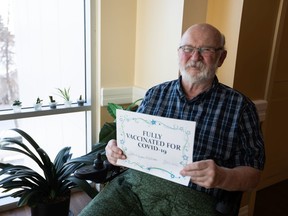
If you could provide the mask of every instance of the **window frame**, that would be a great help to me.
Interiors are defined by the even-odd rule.
[[[35,111],[34,107],[22,107],[21,112],[15,113],[12,108],[8,109],[4,109],[0,110],[0,121],[21,119],[26,118],[40,117],[42,116],[64,114],[78,112],[93,112],[91,104],[91,100],[92,96],[91,91],[92,85],[91,76],[92,78],[91,61],[92,57],[91,56],[92,51],[91,42],[91,9],[92,11],[91,4],[91,0],[83,0],[85,11],[84,21],[85,23],[84,28],[85,52],[84,57],[85,55],[85,98],[86,100],[84,106],[78,106],[77,103],[73,103],[71,107],[66,107],[63,105],[57,105],[57,109],[50,109],[48,105],[44,105],[40,111]],[[94,114],[88,115],[86,114],[86,130],[91,129],[91,121],[87,117]],[[91,141],[88,144],[86,139],[86,150],[88,151],[91,147]]]
[[[92,144],[97,140],[96,137],[97,131],[95,130],[96,120],[95,116],[97,115],[96,106],[96,101],[92,100],[92,98],[96,98],[96,81],[92,81],[97,77],[92,74],[93,67],[92,65],[93,53],[95,53],[92,46],[95,41],[92,34],[95,34],[91,30],[95,24],[92,19],[95,15],[95,3],[90,0],[83,0],[85,10],[84,23],[85,21],[84,29],[85,45],[85,70],[85,95],[83,98],[86,100],[84,106],[78,106],[76,102],[70,107],[65,107],[63,104],[57,105],[57,109],[50,109],[49,105],[44,105],[41,110],[37,111],[32,107],[22,107],[21,112],[15,113],[12,108],[0,110],[0,121],[13,120],[46,116],[51,116],[56,115],[73,113],[78,112],[85,112],[85,116],[86,128],[82,128],[86,131],[85,149],[87,154],[92,148]],[[15,203],[19,200],[17,199],[11,199],[10,195],[6,195],[0,198],[1,212],[15,207]]]

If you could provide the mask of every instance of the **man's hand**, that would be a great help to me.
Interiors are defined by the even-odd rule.
[[[206,188],[218,188],[230,191],[245,191],[250,190],[256,187],[260,180],[261,172],[260,170],[251,167],[245,166],[240,166],[233,168],[227,168],[218,166],[213,160],[201,160],[203,161],[194,162],[185,166],[180,172],[181,175],[186,176],[190,176],[192,182]]]
[[[111,164],[116,165],[117,160],[120,159],[126,159],[126,156],[124,155],[122,150],[118,147],[117,148],[117,144],[116,140],[113,139],[109,141],[105,148],[106,152],[106,155],[108,160]]]
[[[183,168],[183,169],[180,173],[181,175],[186,176],[190,176],[192,182],[206,188],[214,188],[218,186],[221,181],[223,181],[223,177],[222,175],[221,168],[217,166],[213,160],[202,160],[204,161],[200,161],[189,164]]]

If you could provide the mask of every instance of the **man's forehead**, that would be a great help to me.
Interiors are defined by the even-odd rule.
[[[209,46],[213,46],[220,45],[221,41],[221,36],[220,32],[216,29],[209,26],[201,25],[194,25],[196,26],[191,26],[183,35],[182,39],[181,40],[181,45],[185,44],[194,45],[200,45],[200,46],[204,45]]]

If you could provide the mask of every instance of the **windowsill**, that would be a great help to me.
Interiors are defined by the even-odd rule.
[[[23,118],[32,117],[42,116],[49,115],[62,114],[76,112],[87,111],[91,109],[91,105],[89,104],[84,104],[84,106],[78,106],[77,103],[73,103],[71,107],[66,107],[62,104],[57,105],[57,109],[51,109],[48,105],[42,107],[42,110],[37,111],[33,108],[22,108],[20,112],[15,113],[12,109],[8,110],[0,111],[0,121],[5,120],[10,120]]]
[[[9,196],[1,197],[0,198],[0,206],[1,206],[0,210],[1,208],[0,212],[1,212],[17,208],[17,203],[19,199],[20,198],[15,198],[11,197],[8,195]]]

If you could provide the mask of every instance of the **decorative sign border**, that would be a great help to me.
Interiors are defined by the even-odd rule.
[[[118,160],[117,164],[148,173],[178,183],[185,185],[188,185],[190,178],[188,177],[184,177],[179,173],[182,168],[192,161],[193,150],[195,129],[196,123],[191,121],[187,121],[156,116],[122,110],[117,110],[117,139],[118,145],[123,151],[127,158],[126,160]],[[171,140],[177,140],[177,143],[169,142]],[[172,157],[170,161],[168,157]],[[146,134],[149,137],[145,137]]]

